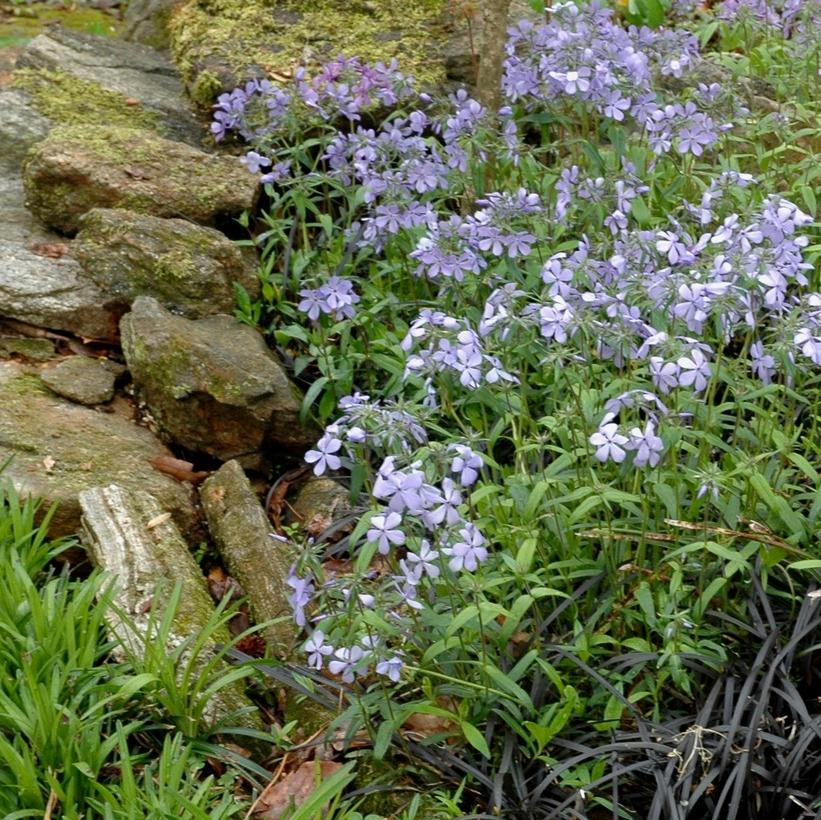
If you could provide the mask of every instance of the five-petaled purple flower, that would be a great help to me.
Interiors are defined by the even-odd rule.
[[[626,456],[625,446],[629,441],[628,437],[619,432],[619,425],[613,421],[599,427],[597,431],[590,436],[590,443],[596,447],[595,457],[602,463],[611,460],[617,463],[623,462]]]
[[[390,551],[391,545],[403,545],[406,540],[406,535],[400,528],[402,521],[402,516],[395,512],[389,512],[384,515],[374,515],[370,521],[371,527],[368,531],[366,537],[368,541],[376,543],[380,554],[387,555]]]

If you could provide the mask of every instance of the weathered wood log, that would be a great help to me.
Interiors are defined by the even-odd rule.
[[[147,643],[155,640],[157,625],[161,622],[178,583],[182,587],[167,639],[169,653],[205,628],[215,610],[201,572],[176,526],[154,497],[142,491],[128,491],[116,485],[88,489],[79,494],[84,530],[84,540],[94,564],[115,577],[114,604],[126,617],[121,617],[112,610],[108,625],[114,635],[131,654],[142,654]],[[251,705],[238,683],[223,688],[213,695],[204,713],[207,720],[213,724]],[[204,666],[213,657],[217,644],[225,644],[230,640],[227,628],[223,626],[211,633],[210,640],[193,663]],[[244,726],[262,728],[257,712],[249,712],[231,720]],[[180,671],[189,663],[190,656],[182,655]]]
[[[200,494],[210,533],[230,573],[239,583],[248,596],[252,616],[257,623],[272,621],[266,628],[264,634],[277,657],[284,659],[292,653],[297,639],[297,632],[292,620],[292,610],[287,598],[291,591],[286,582],[290,566],[296,558],[293,549],[286,543],[273,539],[271,525],[240,464],[235,459],[227,462],[210,478],[203,483]]]

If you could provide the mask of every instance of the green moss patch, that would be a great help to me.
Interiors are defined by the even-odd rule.
[[[74,6],[63,9],[36,3],[26,7],[15,9],[17,13],[5,19],[0,20],[0,48],[15,45],[24,45],[43,31],[46,25],[57,22],[70,29],[100,36],[117,36],[122,27],[122,23],[103,11],[85,6]]]
[[[34,105],[39,112],[57,123],[69,125],[101,125],[134,127],[160,131],[162,127],[160,121],[156,115],[146,110],[138,103],[133,103],[121,94],[106,89],[94,82],[81,79],[66,73],[41,69],[20,69],[13,73],[12,86],[25,91],[31,95]]]

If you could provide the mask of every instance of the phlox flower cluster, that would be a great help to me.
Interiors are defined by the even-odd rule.
[[[483,385],[517,384],[517,377],[507,371],[497,357],[486,352],[483,337],[464,319],[458,319],[438,311],[426,309],[411,323],[408,333],[400,345],[409,354],[406,363],[406,378],[412,375],[424,378],[429,391],[428,404],[435,405],[435,395],[432,386],[436,378],[443,374],[450,374],[463,388],[476,389]]]
[[[349,683],[374,673],[398,681],[404,662],[399,651],[393,651],[367,633],[351,646],[349,627],[345,627],[346,646],[330,645],[327,636],[333,633],[338,615],[349,625],[351,607],[357,610],[377,609],[390,614],[400,633],[412,630],[415,613],[436,601],[434,586],[445,573],[455,577],[476,572],[489,556],[488,542],[476,524],[465,517],[465,493],[479,480],[484,460],[466,443],[453,442],[433,461],[424,462],[400,455],[386,455],[376,473],[370,495],[376,508],[370,516],[364,538],[378,556],[381,569],[368,570],[362,578],[331,576],[319,584],[311,573],[300,576],[293,566],[287,581],[294,591],[289,598],[297,625],[306,626],[309,620],[307,613],[315,606],[318,613],[312,620],[322,625],[314,629],[305,645],[309,665],[316,669],[326,668]],[[347,421],[349,434],[367,411],[368,397],[352,396],[344,402],[342,418],[324,430],[323,439],[342,443],[341,424]]]
[[[310,79],[304,67],[297,69],[289,86],[276,85],[265,79],[253,79],[241,87],[220,95],[215,105],[211,130],[216,140],[220,141],[233,131],[247,141],[263,140],[272,134],[286,129],[302,113],[307,113],[327,122],[345,118],[351,122],[359,121],[362,112],[379,107],[393,107],[400,101],[414,94],[412,79],[402,74],[394,60],[389,65],[362,63],[359,59],[340,56],[322,66]]]
[[[587,104],[609,119],[620,122],[629,117],[646,130],[653,149],[658,154],[667,153],[674,147],[678,152],[699,155],[716,141],[722,127],[692,102],[683,103],[659,101],[657,78],[667,76],[679,78],[694,67],[698,59],[698,44],[693,36],[685,32],[620,26],[614,19],[612,10],[593,3],[583,7],[571,2],[552,6],[550,23],[539,27],[525,20],[511,29],[505,65],[504,90],[509,100],[531,108],[541,108],[563,98]]]
[[[428,441],[427,431],[416,414],[412,414],[394,402],[371,401],[370,396],[359,393],[343,398],[340,402],[341,415],[326,427],[316,446],[305,454],[305,461],[313,465],[314,474],[321,477],[326,471],[339,470],[343,465],[343,458],[348,467],[361,459],[364,452],[377,453],[409,453]]]
[[[336,275],[331,277],[318,288],[306,288],[299,291],[301,299],[297,307],[303,313],[312,321],[317,321],[322,314],[332,316],[334,320],[351,319],[357,314],[354,305],[360,302],[360,296],[353,290],[353,281]]]

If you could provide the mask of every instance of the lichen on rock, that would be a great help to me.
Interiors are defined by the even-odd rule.
[[[253,296],[259,291],[259,282],[255,268],[240,247],[215,230],[193,224],[185,220],[160,218],[122,209],[93,209],[81,218],[79,232],[72,246],[72,254],[89,276],[111,301],[110,307],[124,314],[137,296],[146,295],[155,297],[168,309],[192,319],[219,313],[231,313],[234,308],[233,284],[238,282]]]
[[[143,129],[118,126],[70,125],[56,128],[29,152],[22,170],[28,208],[46,225],[67,234],[76,234],[82,216],[93,208],[123,208],[160,217],[182,217],[204,225],[227,225],[255,205],[259,190],[258,180],[235,157],[211,155],[180,142],[165,139]]]
[[[225,314],[195,320],[173,315],[153,298],[140,296],[121,322],[123,352],[135,385],[160,427],[167,436],[188,450],[208,454],[223,461],[242,457],[246,466],[259,460],[261,452],[271,448],[299,453],[315,439],[316,431],[299,424],[300,395],[258,332]]]

